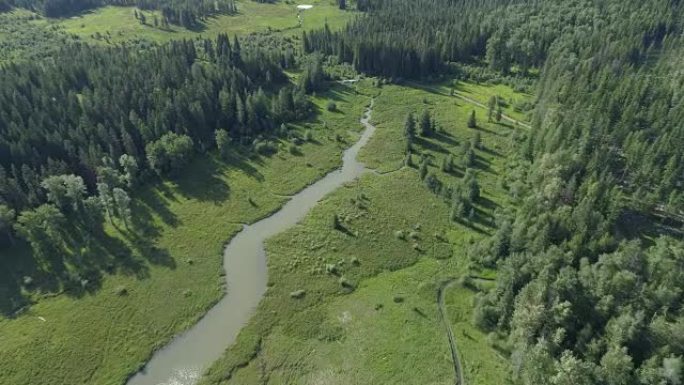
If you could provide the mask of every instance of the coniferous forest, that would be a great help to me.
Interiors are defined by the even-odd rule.
[[[3,0],[0,4],[0,12],[7,10],[12,6],[20,7],[39,12],[47,17],[55,18],[67,17],[105,5],[124,6],[135,6],[147,10],[161,10],[163,18],[162,22],[179,25],[189,28],[195,27],[199,22],[209,16],[217,14],[236,13],[236,6],[234,0],[204,1],[197,0],[191,1],[179,1],[173,0],[169,1],[149,0],[130,1],[72,0]]]
[[[28,62],[10,62],[0,67],[0,253],[24,241],[35,260],[48,261],[51,255],[64,253],[67,226],[91,229],[94,237],[101,236],[103,223],[114,218],[126,227],[133,222],[132,202],[137,187],[178,177],[195,156],[216,151],[223,155],[245,150],[264,155],[278,152],[266,139],[287,134],[286,125],[302,122],[321,113],[312,100],[332,86],[340,68],[373,79],[375,92],[382,92],[383,85],[410,86],[463,82],[504,85],[529,96],[529,131],[517,137],[497,180],[511,204],[494,209],[491,233],[459,247],[463,258],[472,270],[496,271],[491,287],[474,294],[472,321],[510,366],[510,383],[523,385],[627,385],[635,384],[680,385],[684,379],[684,4],[679,0],[362,0],[336,3],[341,8],[353,8],[357,15],[342,28],[304,29],[293,38],[264,39],[223,35],[156,44],[103,47],[80,41],[65,42],[53,55]],[[461,190],[447,189],[429,170],[435,163],[415,148],[422,138],[444,136],[426,101],[407,117],[404,128],[406,167],[418,168],[423,184],[451,208],[443,214],[454,219],[476,216],[474,205],[480,198],[475,151],[484,151],[479,134],[461,145],[466,151]],[[191,27],[210,14],[236,14],[235,1],[157,1],[103,3],[160,10],[170,23]],[[102,6],[103,2],[0,0],[0,8],[24,7],[54,18]],[[354,286],[339,270],[341,265],[325,265],[325,273],[351,292]],[[336,212],[332,228],[356,237]],[[483,118],[473,112],[463,126],[475,131]],[[445,174],[455,174],[451,154],[440,166]],[[502,120],[501,108],[495,120],[497,98],[489,107],[489,122]],[[331,98],[326,112],[342,114]],[[292,298],[308,300],[302,289],[289,294]],[[364,204],[363,192],[357,192],[356,206]],[[234,368],[219,381],[230,381]]]
[[[682,4],[678,1],[467,2],[469,1],[376,2],[377,11],[337,32],[322,30],[305,37],[305,50],[326,52],[352,64],[359,71],[394,78],[429,78],[449,69],[450,62],[486,63],[490,71],[522,77],[538,75],[533,129],[511,168],[517,168],[519,179],[509,179],[509,190],[519,197],[520,207],[497,213],[498,232],[491,238],[468,251],[474,263],[500,268],[495,289],[477,298],[475,321],[482,329],[504,335],[502,345],[509,351],[516,380],[524,384],[674,384],[680,381],[684,340],[683,294],[684,256],[680,240],[644,241],[640,235],[650,218],[659,224],[681,229],[683,204],[682,133],[684,114],[682,64]]]
[[[496,235],[468,250],[473,263],[499,268],[495,289],[477,298],[475,321],[482,329],[504,335],[501,344],[509,351],[516,381],[523,384],[672,384],[680,382],[684,339],[683,288],[684,256],[681,242],[664,238],[654,242],[641,238],[649,225],[682,229],[684,168],[682,147],[684,114],[682,63],[682,3],[678,1],[513,1],[425,1],[375,1],[376,11],[335,33],[325,29],[305,36],[305,49],[334,55],[363,72],[392,78],[427,79],[449,70],[450,63],[486,63],[488,69],[504,76],[536,77],[533,129],[511,167],[519,178],[507,180],[509,191],[519,197],[519,208],[498,212]]]

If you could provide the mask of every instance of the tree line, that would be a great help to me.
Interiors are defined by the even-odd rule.
[[[196,27],[203,19],[216,14],[232,14],[238,11],[234,0],[1,0],[0,9],[8,9],[12,6],[25,8],[53,18],[66,17],[88,10],[108,5],[121,6],[134,6],[146,10],[160,10],[162,15],[162,23],[176,24],[188,28]]]
[[[60,224],[58,211],[70,218],[95,215],[87,220],[96,222],[99,210],[126,223],[128,219],[128,198],[122,193],[130,191],[141,174],[172,175],[191,159],[194,153],[219,146],[224,154],[236,145],[252,143],[255,138],[274,133],[284,123],[305,118],[314,112],[305,92],[318,90],[324,79],[320,62],[315,58],[304,62],[301,86],[289,84],[283,70],[284,64],[294,65],[294,59],[285,51],[264,49],[255,44],[241,45],[239,40],[220,35],[214,40],[178,41],[140,51],[129,47],[97,48],[84,45],[65,47],[61,53],[44,63],[11,64],[0,70],[0,209],[2,215],[0,242],[7,245],[18,235],[28,240],[40,254],[46,247],[40,244],[58,244],[53,231],[45,227]],[[87,201],[94,196],[98,203]]]
[[[496,288],[478,295],[474,321],[490,334],[489,341],[511,358],[513,383],[529,385],[586,384],[680,384],[684,378],[684,316],[682,306],[684,298],[684,246],[681,241],[684,220],[682,138],[684,76],[680,68],[684,55],[682,2],[665,0],[537,1],[481,1],[455,0],[381,1],[373,1],[369,15],[353,22],[338,33],[326,28],[304,35],[304,50],[321,52],[353,65],[359,71],[391,78],[434,78],[454,61],[485,67],[504,76],[536,77],[536,99],[532,131],[517,138],[520,150],[508,163],[501,182],[517,205],[496,211],[497,232],[490,237],[467,250],[475,267],[498,267]],[[466,215],[469,192],[461,188],[453,200],[452,213],[457,219]],[[407,138],[415,136],[417,122],[410,116],[406,123]],[[439,183],[425,173],[423,177],[428,188],[440,190]],[[498,111],[491,107],[490,120]]]

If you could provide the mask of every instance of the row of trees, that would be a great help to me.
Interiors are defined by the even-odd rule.
[[[392,1],[376,0],[369,3],[370,13],[368,17],[358,19],[350,23],[343,31],[333,32],[327,28],[304,35],[304,50],[317,51],[336,56],[342,61],[351,63],[360,71],[392,78],[426,78],[434,76],[446,69],[445,62],[475,62],[486,59],[492,69],[508,74],[514,67],[519,73],[526,74],[530,68],[540,66],[544,63],[551,44],[559,35],[560,31],[557,26],[565,21],[565,9],[578,10],[585,6],[581,1],[563,5],[564,10],[559,12],[556,2],[515,1],[499,0],[473,1],[418,0],[414,1]],[[585,23],[590,15],[582,15],[578,22]]]
[[[4,3],[6,8],[13,6],[26,8],[43,14],[48,17],[67,17],[91,9],[107,5],[124,6],[136,6],[141,9],[148,10],[160,10],[164,22],[180,25],[189,28],[195,27],[207,17],[216,14],[232,14],[238,11],[234,0],[3,0],[0,4],[0,9]]]

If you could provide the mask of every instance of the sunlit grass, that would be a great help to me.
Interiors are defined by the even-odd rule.
[[[153,350],[162,346],[175,334],[191,325],[221,296],[223,283],[221,275],[222,247],[244,223],[253,222],[278,208],[286,200],[280,194],[292,194],[339,165],[343,149],[354,141],[360,128],[358,120],[370,97],[353,93],[349,87],[338,86],[329,93],[321,94],[315,101],[321,105],[335,96],[340,113],[327,112],[323,107],[316,119],[298,126],[300,133],[310,129],[315,141],[300,146],[301,155],[290,155],[286,142],[277,154],[269,158],[251,158],[238,155],[225,162],[210,154],[199,156],[178,179],[143,189],[137,193],[134,216],[141,225],[130,233],[108,225],[107,233],[134,251],[130,256],[102,255],[102,259],[112,259],[115,272],[105,275],[100,289],[79,297],[64,294],[47,297],[35,295],[31,298],[37,302],[26,312],[13,319],[0,318],[0,384],[121,384],[125,378],[147,360]],[[11,250],[2,258],[21,258],[24,250]],[[337,134],[345,141],[339,143]],[[127,293],[121,296],[121,287]]]
[[[342,11],[331,0],[322,0],[302,1],[313,6],[313,8],[302,12],[303,22],[301,28],[298,21],[296,3],[289,4],[285,2],[267,3],[260,3],[250,0],[242,0],[237,3],[239,12],[234,15],[219,15],[210,17],[197,29],[191,30],[178,26],[172,25],[167,29],[154,26],[154,18],[161,19],[160,11],[142,11],[133,7],[118,7],[110,6],[101,8],[67,19],[54,21],[68,33],[77,35],[82,39],[104,43],[114,43],[144,39],[160,42],[185,38],[194,38],[199,36],[212,37],[220,33],[224,33],[241,35],[272,30],[290,35],[301,34],[302,30],[321,28],[327,23],[331,28],[340,28],[357,13],[350,11]],[[141,24],[134,16],[134,12],[143,13],[146,17],[146,25]]]

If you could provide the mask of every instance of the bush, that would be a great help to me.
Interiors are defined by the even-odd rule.
[[[345,277],[341,277],[339,280],[340,285],[345,289],[350,290],[354,290],[355,287],[353,283],[352,283],[347,279]]]
[[[124,296],[128,295],[128,291],[126,287],[124,286],[120,286],[115,289],[115,291],[116,295],[120,296]]]
[[[327,274],[337,275],[339,274],[339,270],[337,265],[333,264],[326,264],[325,269]]]
[[[294,144],[290,144],[288,148],[288,151],[293,155],[301,155],[301,152],[298,146]]]
[[[326,107],[328,111],[333,112],[337,111],[337,106],[335,102],[331,101],[330,100],[327,104],[327,107]]]
[[[273,143],[268,141],[263,141],[265,142],[258,142],[256,143],[254,148],[257,153],[261,155],[268,156],[277,153],[277,148]]]

